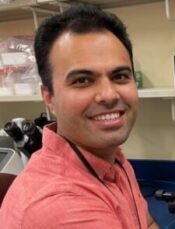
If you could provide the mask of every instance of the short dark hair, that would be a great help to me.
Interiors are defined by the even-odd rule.
[[[40,76],[42,81],[43,85],[47,87],[50,92],[53,93],[52,78],[52,70],[49,61],[49,57],[51,49],[56,39],[63,33],[67,31],[70,31],[74,33],[84,33],[102,31],[107,30],[113,33],[122,43],[128,51],[132,66],[133,68],[133,62],[132,45],[126,30],[125,26],[119,18],[115,15],[108,12],[104,12],[103,10],[96,6],[88,4],[77,4],[72,6],[63,12],[50,17],[43,21],[39,27],[35,39],[35,53],[38,70]]]

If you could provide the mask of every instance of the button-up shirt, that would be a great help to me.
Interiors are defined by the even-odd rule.
[[[147,229],[147,205],[140,192],[132,167],[121,152],[119,148],[116,149],[116,158],[122,166],[110,163],[80,148],[82,153],[105,184],[105,186],[91,174],[64,138],[63,138],[56,133],[56,124],[52,124],[44,128],[43,137],[43,146],[41,150],[33,154],[26,167],[16,179],[10,188],[7,194],[0,210],[0,228],[7,229],[78,229]]]

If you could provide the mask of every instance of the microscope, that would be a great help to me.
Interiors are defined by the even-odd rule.
[[[168,204],[168,208],[169,212],[175,214],[175,192],[166,192],[165,190],[161,189],[157,190],[155,193],[155,197],[157,200],[166,201]]]
[[[40,116],[33,121],[29,120],[27,120],[24,118],[15,118],[11,120],[6,123],[5,124],[3,129],[1,129],[0,136],[0,172],[12,173],[13,174],[18,174],[25,166],[33,153],[42,147],[42,130],[44,126],[45,125],[51,122],[52,121],[48,121],[46,116],[42,113]]]

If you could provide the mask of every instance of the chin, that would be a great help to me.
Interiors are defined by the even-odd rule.
[[[105,149],[106,148],[111,148],[112,147],[113,148],[118,146],[122,144],[127,140],[125,139],[119,139],[115,137],[116,138],[110,139],[104,139],[103,141],[99,142],[98,147],[102,149],[101,150]],[[97,145],[96,146],[97,148]]]
[[[116,136],[111,139],[109,139],[108,144],[111,146],[116,146],[116,147],[123,144],[128,138],[129,136],[129,134],[123,136],[119,135],[121,136]]]

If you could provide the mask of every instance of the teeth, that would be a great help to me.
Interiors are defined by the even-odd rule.
[[[113,113],[111,114],[101,115],[94,117],[94,120],[101,121],[101,120],[104,121],[109,121],[117,119],[120,115],[119,113]]]

